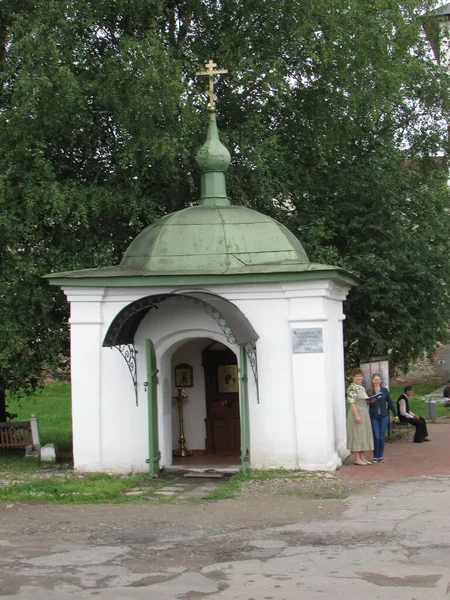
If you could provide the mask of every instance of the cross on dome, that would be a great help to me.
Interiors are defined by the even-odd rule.
[[[214,75],[219,74],[224,74],[229,72],[225,69],[214,69],[218,66],[211,59],[205,64],[206,70],[204,71],[200,71],[195,74],[198,76],[209,76],[209,87],[206,93],[209,98],[209,107],[211,112],[215,112],[215,100],[217,100],[217,96],[214,92]]]

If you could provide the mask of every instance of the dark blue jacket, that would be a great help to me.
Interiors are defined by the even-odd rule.
[[[394,417],[398,415],[390,395],[388,389],[384,387],[380,387],[380,393],[381,397],[376,399],[375,402],[369,404],[369,413],[371,418],[373,418],[389,416],[389,410],[393,413]]]

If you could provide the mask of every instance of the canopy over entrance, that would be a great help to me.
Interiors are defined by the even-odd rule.
[[[212,316],[220,326],[228,341],[237,344],[246,344],[257,341],[258,335],[244,314],[233,303],[218,295],[207,291],[193,290],[147,296],[132,302],[120,311],[113,320],[103,342],[103,347],[109,347],[134,344],[135,333],[143,319],[149,311],[170,298],[178,297],[192,300],[204,306],[206,312]]]
[[[239,345],[248,357],[255,380],[257,396],[259,403],[258,375],[256,349],[256,341],[259,337],[247,318],[235,304],[218,295],[204,290],[176,290],[171,293],[146,296],[132,302],[120,311],[113,320],[105,336],[102,347],[116,347],[125,359],[131,375],[135,391],[136,403],[138,404],[136,351],[134,344],[135,335],[141,322],[151,309],[157,309],[159,305],[171,298],[180,298],[201,305],[204,309],[219,325],[228,343]]]

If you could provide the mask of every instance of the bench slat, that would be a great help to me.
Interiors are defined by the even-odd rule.
[[[24,448],[33,443],[30,422],[9,422],[5,423],[0,423],[0,448]]]

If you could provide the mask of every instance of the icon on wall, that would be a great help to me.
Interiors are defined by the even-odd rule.
[[[238,369],[237,365],[218,365],[218,393],[235,393],[239,391],[238,373]]]
[[[191,365],[187,364],[180,364],[175,367],[175,387],[180,388],[193,387],[193,369]]]

